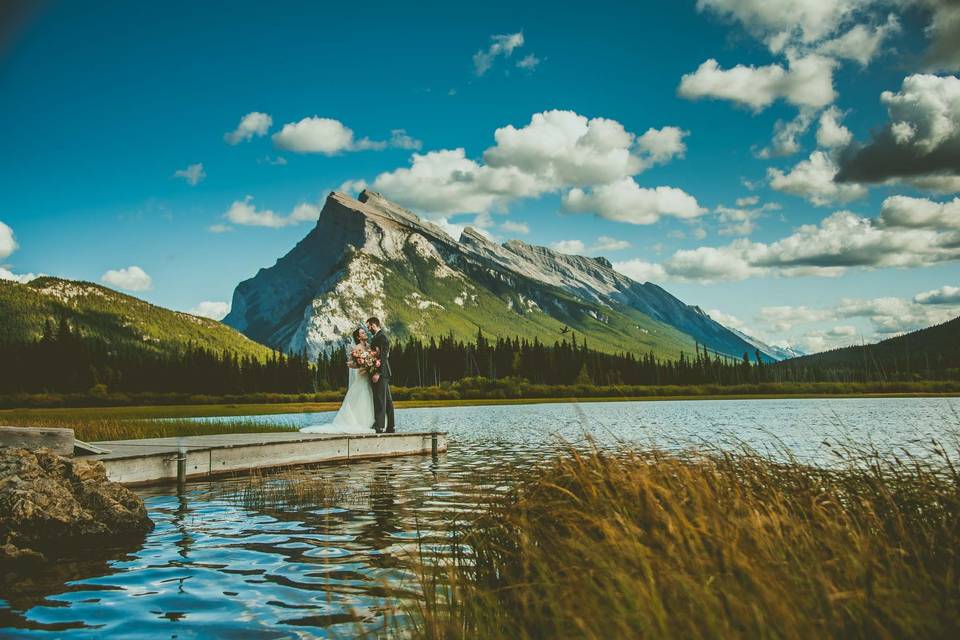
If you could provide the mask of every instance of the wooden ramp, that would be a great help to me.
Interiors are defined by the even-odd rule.
[[[91,444],[110,452],[83,458],[103,461],[109,479],[129,485],[140,485],[205,478],[221,474],[242,472],[252,470],[342,460],[366,459],[443,452],[447,449],[446,432],[426,432],[382,434],[314,434],[293,432],[289,433],[252,433],[175,437],[134,440],[100,441]]]

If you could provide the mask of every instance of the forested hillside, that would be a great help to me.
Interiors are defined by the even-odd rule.
[[[217,321],[163,308],[97,284],[42,276],[25,284],[0,280],[0,344],[24,343],[40,338],[48,320],[55,325],[64,317],[74,331],[87,338],[98,338],[115,348],[159,354],[167,354],[181,351],[189,345],[219,352],[227,350],[239,355],[264,360],[270,356],[271,350]]]
[[[949,379],[960,377],[960,317],[950,321],[869,345],[847,347],[786,360],[768,367],[769,371],[786,380],[813,381],[833,381]]]

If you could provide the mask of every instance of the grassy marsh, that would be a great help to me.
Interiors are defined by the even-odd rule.
[[[960,477],[947,451],[931,444],[929,457],[883,456],[850,448],[838,452],[843,465],[832,469],[810,467],[793,460],[777,462],[754,453],[712,451],[683,454],[625,449],[614,452],[569,450],[538,469],[520,473],[516,485],[505,497],[491,496],[488,508],[460,532],[458,548],[470,549],[441,563],[423,562],[418,570],[424,599],[411,604],[414,638],[850,638],[946,638],[960,635]]]
[[[174,420],[149,420],[118,416],[90,415],[72,416],[67,414],[50,416],[23,414],[15,414],[11,417],[0,415],[0,424],[16,426],[72,428],[77,439],[88,442],[198,435],[206,435],[260,432],[284,432],[297,431],[295,427],[260,423],[240,418],[228,422],[208,423],[191,421],[186,419]]]

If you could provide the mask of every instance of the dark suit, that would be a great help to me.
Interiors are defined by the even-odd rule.
[[[390,343],[382,329],[373,336],[370,342],[370,346],[378,351],[378,357],[381,363],[379,369],[380,379],[373,384],[373,393],[375,417],[374,428],[377,433],[385,432],[390,433],[395,432],[395,424],[394,407],[389,385],[392,374],[389,359]]]

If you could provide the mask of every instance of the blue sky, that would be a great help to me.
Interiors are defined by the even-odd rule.
[[[770,341],[815,349],[874,339],[960,314],[958,162],[936,165],[937,151],[960,145],[960,58],[943,29],[955,9],[942,0],[783,0],[703,0],[667,3],[489,3],[480,11],[447,3],[414,7],[365,2],[361,9],[324,3],[96,3],[52,2],[24,19],[0,49],[0,276],[23,278],[39,273],[109,283],[158,304],[184,310],[221,311],[236,284],[283,255],[311,228],[310,218],[329,190],[359,180],[453,228],[473,223],[490,234],[609,258],[627,275],[656,281],[685,301]],[[917,174],[899,152],[934,156],[926,173]],[[450,177],[464,164],[477,178],[465,192]],[[225,140],[251,112],[260,126]],[[549,124],[574,137],[556,151]],[[510,125],[515,131],[504,143],[494,132]],[[776,141],[777,126],[800,133]],[[840,184],[831,178],[839,171],[856,178]],[[298,204],[301,223],[286,219]],[[463,148],[462,161],[444,152]]]

